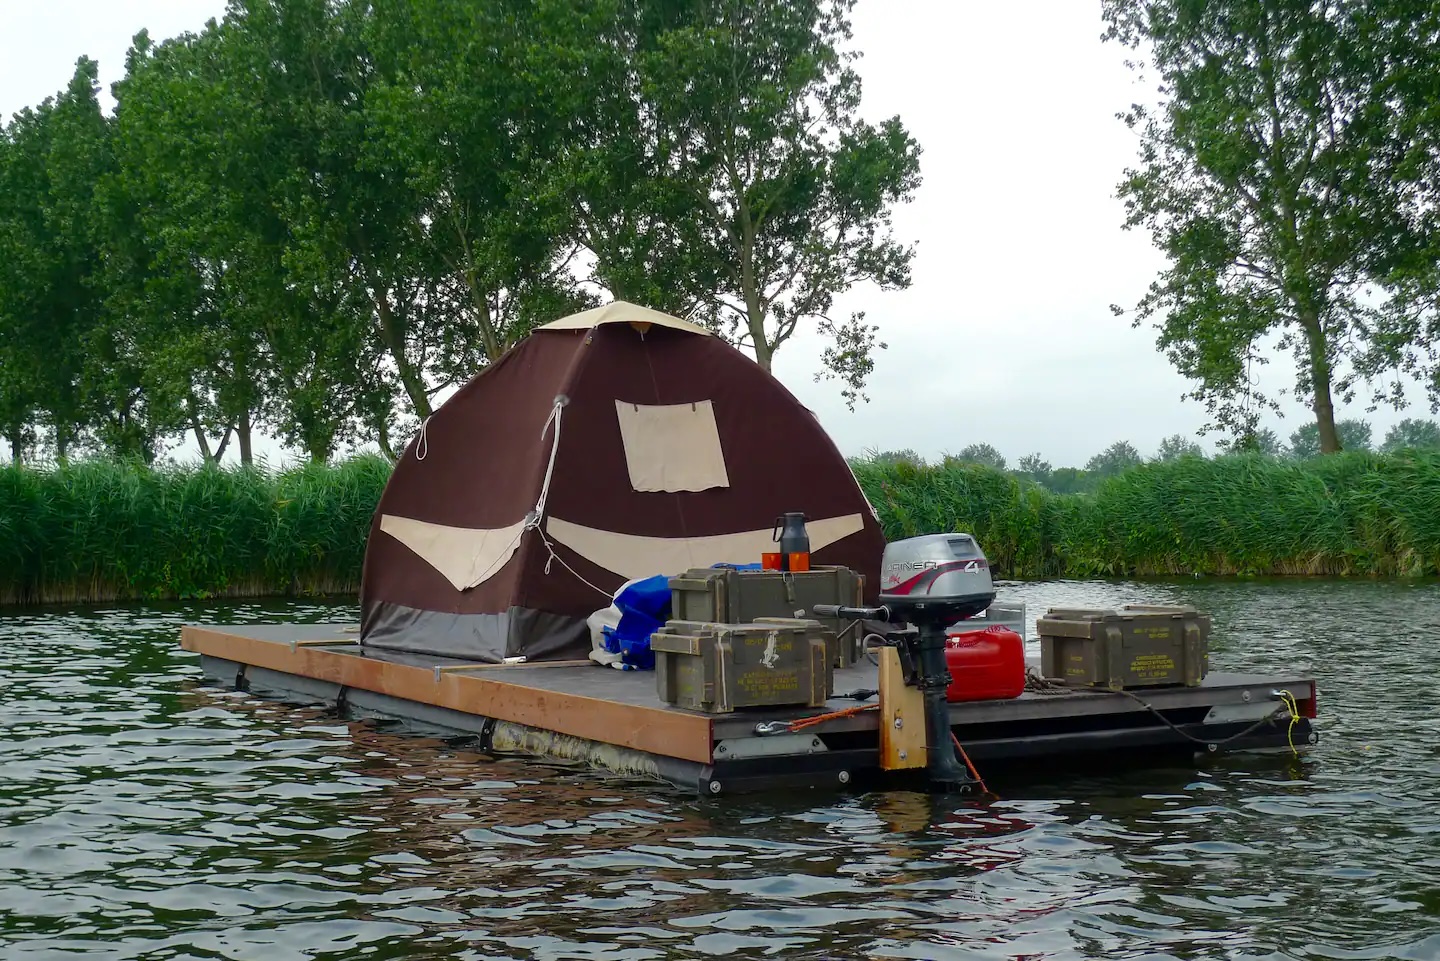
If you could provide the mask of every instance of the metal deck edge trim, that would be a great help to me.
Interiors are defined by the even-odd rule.
[[[1117,692],[1102,690],[1049,695],[1034,694],[1006,700],[954,702],[949,705],[951,727],[1001,722],[1043,720],[1061,716],[1071,717],[1144,712],[1146,708],[1130,697]],[[1301,701],[1314,696],[1315,680],[1278,675],[1273,678],[1257,676],[1244,683],[1214,684],[1180,688],[1137,689],[1131,692],[1161,711],[1267,702],[1278,706],[1280,701],[1270,699],[1270,690],[1289,689]],[[875,730],[878,725],[877,712],[867,712],[823,722],[812,728],[817,734]],[[714,733],[717,740],[753,735],[755,723],[763,718],[758,712],[753,716],[722,715],[714,718]],[[825,709],[832,711],[856,702],[832,699]],[[775,714],[789,720],[803,715],[792,711]]]

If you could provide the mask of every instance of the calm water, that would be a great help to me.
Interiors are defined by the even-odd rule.
[[[1050,604],[1187,601],[1215,614],[1214,664],[1223,668],[1303,667],[1319,675],[1322,744],[1311,757],[1220,758],[1202,767],[993,783],[1003,800],[982,804],[903,793],[698,802],[660,789],[479,756],[445,743],[396,736],[305,711],[197,689],[197,661],[176,647],[183,621],[352,619],[349,606],[255,605],[0,614],[0,959],[188,959],[435,958],[495,959],[850,958],[1440,958],[1440,587],[1357,584],[1194,585],[1048,584],[1006,590],[1036,613]]]

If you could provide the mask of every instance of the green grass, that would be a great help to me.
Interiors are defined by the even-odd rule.
[[[1003,472],[975,465],[857,464],[856,473],[892,538],[963,529],[976,535],[1000,576],[1018,578],[1201,575],[1310,575],[1432,577],[1440,573],[1440,452],[1389,454],[1348,453],[1300,462],[1241,455],[1146,465],[1101,483],[1094,494],[1057,495]],[[371,516],[390,470],[380,458],[359,458],[331,466],[312,465],[281,472],[193,467],[156,470],[101,461],[76,463],[49,469],[0,467],[0,603],[83,603],[115,600],[356,593]]]

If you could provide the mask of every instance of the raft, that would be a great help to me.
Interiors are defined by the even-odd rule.
[[[323,706],[345,719],[389,719],[412,733],[473,738],[482,753],[576,762],[610,775],[651,780],[706,797],[811,788],[843,789],[924,777],[924,726],[915,710],[904,726],[903,693],[881,696],[902,686],[880,678],[895,667],[882,657],[835,670],[833,696],[822,709],[761,709],[714,715],[668,706],[658,698],[654,672],[615,670],[586,661],[479,664],[432,656],[360,648],[356,625],[185,625],[180,646],[199,655],[204,684],[289,703]],[[950,729],[971,763],[983,771],[1016,764],[1032,770],[1061,771],[1061,762],[1140,764],[1154,758],[1259,751],[1303,752],[1317,743],[1315,679],[1295,673],[1260,674],[1213,672],[1197,686],[1148,689],[1136,692],[1029,690],[1014,699],[950,704]]]

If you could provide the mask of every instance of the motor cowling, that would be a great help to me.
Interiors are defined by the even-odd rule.
[[[889,543],[883,553],[880,588],[880,602],[891,610],[896,617],[914,624],[948,625],[983,612],[994,602],[996,593],[988,560],[973,536],[961,533],[918,536]]]

